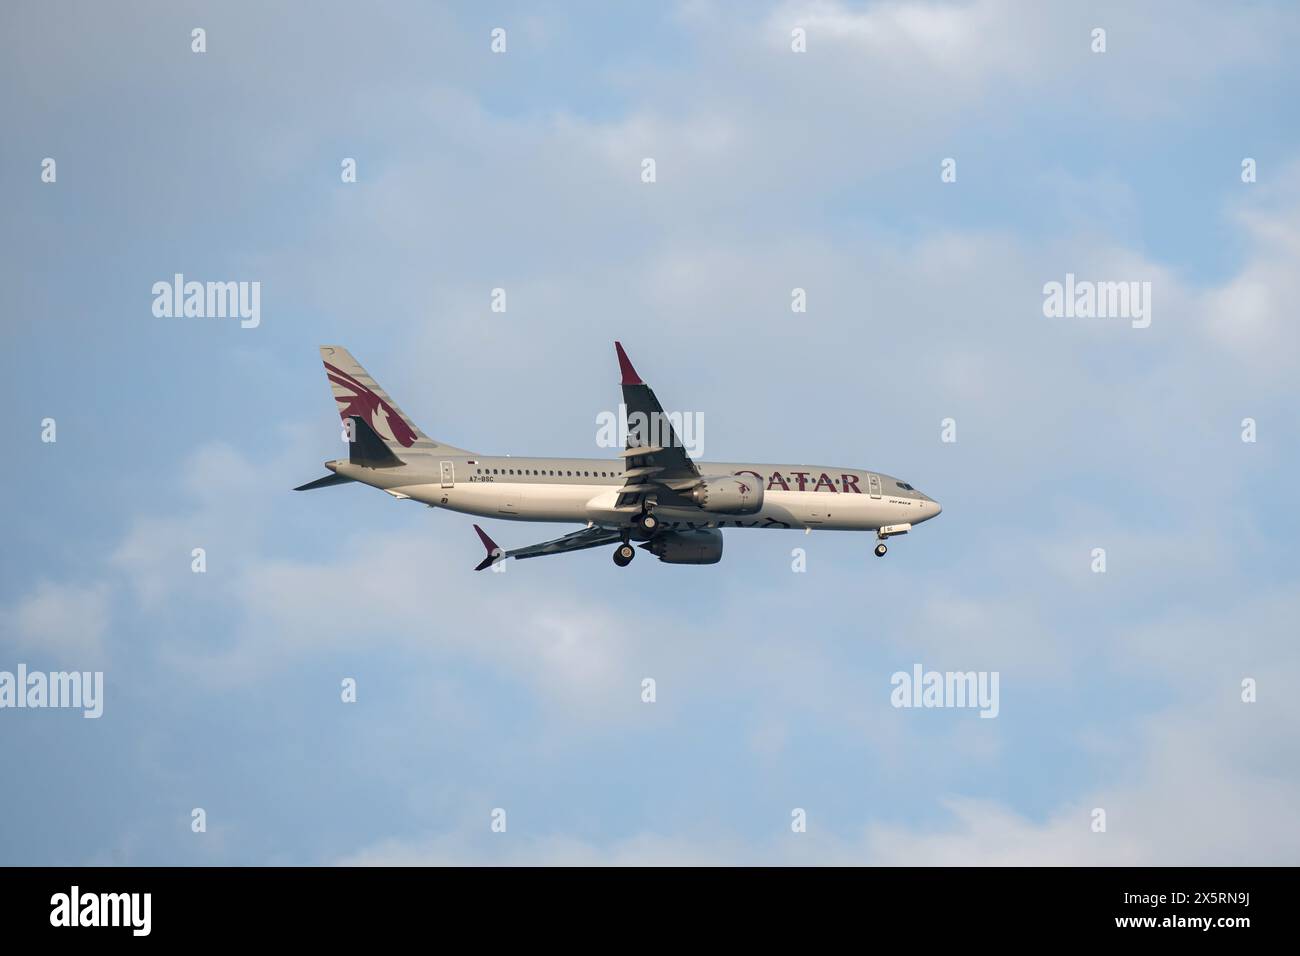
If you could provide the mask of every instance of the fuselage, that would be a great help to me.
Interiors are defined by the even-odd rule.
[[[330,470],[400,497],[472,515],[522,521],[587,523],[620,528],[635,518],[636,512],[614,506],[624,485],[625,460],[473,456],[415,458],[396,468],[370,468],[343,461],[327,463]],[[907,483],[883,473],[857,468],[815,465],[698,462],[700,475],[752,477],[764,490],[761,509],[746,515],[707,512],[695,506],[660,505],[655,512],[665,528],[759,528],[869,530],[901,525],[915,525],[940,513],[939,504]]]

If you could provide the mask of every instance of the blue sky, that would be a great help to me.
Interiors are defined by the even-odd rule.
[[[0,793],[0,862],[33,864],[433,862],[1290,863],[1300,862],[1296,517],[1300,166],[1294,110],[1300,15],[1288,5],[983,3],[381,5],[9,4],[0,15],[0,104],[7,473],[0,668],[103,670],[107,696],[100,721],[69,711],[0,711],[0,754],[21,784]],[[289,494],[340,450],[317,345],[345,343],[427,433],[462,447],[511,454],[595,455],[596,414],[617,407],[616,337],[668,407],[703,412],[708,459],[836,462],[897,474],[943,501],[945,513],[875,559],[863,535],[732,532],[720,566],[683,569],[643,559],[621,572],[601,550],[479,574],[472,521],[353,487]],[[913,666],[1000,673],[1000,715],[890,707],[890,675]],[[174,275],[262,283],[262,324],[153,316],[151,286]],[[1042,286],[1065,277],[1152,282],[1152,323],[1043,317]],[[491,523],[506,548],[566,529]],[[807,289],[808,314],[790,312],[793,287]],[[507,53],[489,52],[492,28],[507,30]],[[193,547],[206,548],[208,572],[190,573]],[[339,181],[344,157],[358,160],[358,182]],[[340,702],[342,678],[357,680],[358,702]],[[207,53],[190,52],[192,28],[207,30]],[[489,310],[494,287],[507,289],[508,312]],[[1241,182],[1242,158],[1257,160],[1258,182]],[[807,833],[790,832],[794,807],[807,810]],[[507,832],[490,832],[492,809],[507,810]],[[657,702],[641,703],[642,678],[656,679]],[[790,51],[793,28],[807,30],[807,53]],[[939,181],[944,158],[957,159],[957,182]]]

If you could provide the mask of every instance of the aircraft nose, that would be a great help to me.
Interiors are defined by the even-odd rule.
[[[922,520],[928,520],[936,516],[942,512],[942,506],[936,501],[927,497],[922,504]]]

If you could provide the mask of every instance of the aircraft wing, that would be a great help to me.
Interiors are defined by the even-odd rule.
[[[688,455],[673,425],[664,414],[662,407],[652,389],[641,380],[620,343],[615,342],[622,378],[622,392],[628,420],[627,445],[622,455],[627,461],[625,484],[616,501],[616,508],[623,509],[638,507],[645,496],[652,494],[671,495],[674,490],[689,487],[697,481],[700,475],[698,468]]]
[[[541,543],[507,551],[502,550],[476,523],[474,527],[487,551],[487,556],[474,570],[482,570],[501,560],[512,557],[522,559],[564,553],[607,545],[621,540],[620,531],[593,526]]]

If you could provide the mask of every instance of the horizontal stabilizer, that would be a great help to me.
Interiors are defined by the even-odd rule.
[[[352,482],[354,479],[338,474],[331,474],[297,487],[292,490],[299,491],[313,490],[334,485]]]

